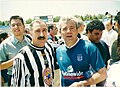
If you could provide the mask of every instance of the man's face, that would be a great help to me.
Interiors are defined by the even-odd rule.
[[[47,30],[47,26],[44,22],[38,23],[37,22],[33,24],[32,31],[32,42],[35,46],[42,47],[44,46],[47,40],[47,36],[48,34]]]
[[[10,25],[11,28],[14,35],[17,36],[23,35],[25,26],[22,24],[21,20],[17,19],[12,19]]]
[[[62,23],[61,26],[61,34],[63,38],[65,41],[65,42],[70,43],[75,43],[77,39],[78,31],[76,27],[76,26],[75,22],[74,22],[70,20],[71,21],[69,21],[66,23]]]
[[[53,35],[57,35],[58,30],[56,26],[57,25],[54,25],[52,31],[53,31]]]
[[[95,43],[98,43],[100,40],[102,36],[103,31],[102,30],[98,30],[96,29],[92,31],[93,32],[88,31],[88,36],[89,40]]]
[[[78,28],[78,32],[81,33],[84,31],[85,25],[84,24],[80,24],[82,25]]]
[[[112,24],[109,22],[107,22],[105,26],[108,31],[112,29]]]
[[[117,25],[116,25],[118,29],[118,34],[120,34],[120,26],[117,21]]]

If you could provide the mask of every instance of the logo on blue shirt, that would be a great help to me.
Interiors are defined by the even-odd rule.
[[[83,59],[83,58],[82,54],[78,54],[77,56],[77,60],[80,61],[84,60]]]

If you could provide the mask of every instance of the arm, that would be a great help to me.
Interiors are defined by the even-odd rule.
[[[107,74],[106,69],[107,68],[101,68],[99,71],[94,74],[93,75],[91,78],[85,81],[83,81],[84,85],[91,85],[96,84],[106,79]]]
[[[3,70],[8,68],[12,66],[13,64],[13,59],[11,59],[7,61],[0,64],[0,68],[1,66],[0,70]]]
[[[10,56],[9,53],[10,55],[11,54],[9,50],[8,51],[9,47],[10,46],[5,44],[7,43],[1,43],[0,46],[0,70],[2,70],[7,69],[13,65],[13,57],[12,59],[8,57]],[[11,56],[11,57],[12,57],[13,56]],[[9,61],[9,59],[10,59],[10,60]],[[7,48],[7,47],[8,47],[8,48]],[[7,53],[8,53],[8,54],[7,54]]]
[[[80,87],[89,85],[93,85],[98,83],[106,79],[107,74],[106,69],[107,68],[101,68],[99,71],[94,74],[93,75],[92,77],[86,80],[78,82],[73,83],[70,87]]]
[[[11,85],[12,86],[19,87],[17,86],[21,87],[25,87],[25,67],[23,62],[24,61],[20,59],[20,58],[24,57],[18,54],[18,57],[17,55],[14,61],[13,59],[13,67],[12,72]]]
[[[60,70],[58,69],[56,70],[54,70],[54,87],[60,87],[61,83],[59,82],[61,82],[60,75]]]

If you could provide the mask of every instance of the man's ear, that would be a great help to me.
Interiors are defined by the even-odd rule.
[[[87,33],[89,36],[93,34],[88,30],[88,33]]]
[[[61,33],[61,28],[59,31],[60,35]]]
[[[91,33],[88,29],[88,34],[90,34]]]
[[[5,40],[3,39],[5,38],[1,38],[1,41]]]
[[[23,26],[25,30],[25,25],[23,25]]]

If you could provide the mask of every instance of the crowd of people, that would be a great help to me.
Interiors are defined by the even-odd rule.
[[[42,20],[38,19],[34,20],[30,25],[29,29],[26,30],[23,18],[17,15],[11,16],[10,21],[10,27],[13,33],[10,37],[6,32],[0,32],[0,73],[1,71],[0,80],[0,86],[25,87],[25,86],[32,87],[30,86],[38,87],[42,86],[47,87],[51,86],[56,87],[62,87],[66,86],[73,87],[96,86],[100,86],[113,87],[120,86],[119,71],[120,73],[120,13],[119,11],[115,17],[115,26],[116,30],[113,29],[113,24],[112,18],[104,23],[101,20],[97,19],[91,21],[85,25],[84,22],[74,17],[62,17],[59,22],[59,27],[55,24],[48,24]],[[85,35],[82,31],[86,31]]]

